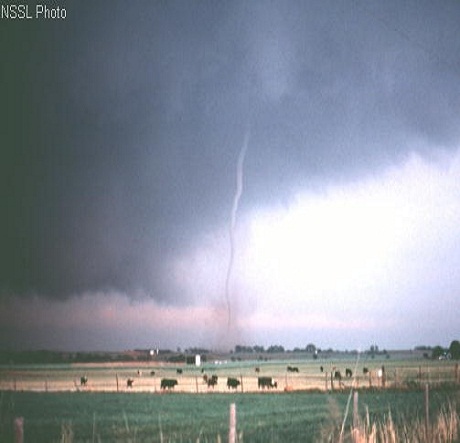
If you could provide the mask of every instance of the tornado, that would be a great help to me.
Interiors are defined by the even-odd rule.
[[[243,172],[244,162],[249,142],[250,132],[248,128],[245,136],[244,141],[238,156],[236,171],[236,190],[233,201],[231,212],[229,231],[230,245],[230,252],[226,278],[225,285],[225,295],[227,307],[227,325],[229,330],[232,326],[230,284],[234,261],[235,249],[235,230],[239,203],[243,190]]]

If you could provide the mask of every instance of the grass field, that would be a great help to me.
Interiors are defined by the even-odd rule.
[[[452,406],[457,420],[460,402],[460,386],[458,378],[458,366],[451,362],[404,359],[360,360],[357,365],[355,358],[318,361],[293,360],[227,362],[209,363],[201,368],[155,362],[133,364],[21,365],[0,367],[0,442],[13,441],[12,421],[16,417],[24,417],[25,442],[110,442],[114,441],[151,442],[215,442],[227,440],[230,403],[235,403],[237,411],[237,428],[240,442],[304,442],[337,441],[353,379],[344,379],[342,387],[336,382],[331,390],[330,373],[337,369],[343,373],[348,366],[356,372],[359,391],[359,412],[362,422],[381,423],[391,417],[391,426],[402,426],[410,422],[424,423],[424,385],[430,384],[430,413],[433,424],[437,421],[440,412]],[[274,377],[278,382],[278,389],[259,391],[256,382],[259,375]],[[164,377],[177,378],[178,384],[172,393],[160,390],[160,380]],[[202,369],[219,377],[219,384],[213,389],[204,384]],[[226,377],[238,377],[244,383],[235,392],[226,387]],[[386,377],[385,390],[376,374],[384,364]],[[87,386],[80,386],[80,378],[83,374],[89,378]],[[127,388],[126,378],[135,379],[133,389]],[[287,372],[287,365],[298,367],[299,373]],[[345,428],[350,435],[351,411]],[[363,375],[362,367],[367,367],[372,375]],[[294,391],[285,392],[285,387],[291,387]],[[255,374],[255,366],[261,371]]]
[[[24,416],[24,428],[25,442],[56,442],[60,441],[91,442],[131,441],[136,442],[190,442],[227,441],[229,408],[231,403],[235,403],[237,412],[237,431],[242,442],[308,442],[329,441],[331,435],[337,436],[343,419],[348,393],[311,393],[219,394],[203,395],[172,393],[165,395],[85,392],[69,393],[2,392],[0,399],[1,415],[0,442],[13,441],[11,424],[13,417]],[[423,418],[424,410],[423,391],[367,391],[359,392],[359,413],[363,420],[368,410],[371,421],[382,421],[390,413],[396,425]],[[438,390],[431,392],[430,410],[433,420],[445,404],[458,404],[459,390]],[[349,416],[347,431],[352,421]]]
[[[191,393],[227,392],[226,377],[235,377],[242,382],[237,391],[258,392],[258,376],[272,376],[277,382],[277,390],[282,391],[286,388],[290,390],[314,390],[349,389],[353,383],[358,387],[382,387],[383,381],[378,375],[378,371],[385,366],[385,387],[394,388],[413,387],[427,383],[434,385],[460,383],[460,371],[456,363],[449,361],[406,359],[360,359],[357,365],[355,355],[347,358],[335,358],[320,360],[285,360],[226,362],[208,363],[198,368],[192,365],[180,365],[157,362],[143,362],[123,364],[99,364],[35,365],[0,366],[0,390],[23,390],[52,392],[59,391],[74,391],[78,390],[108,392],[132,391],[137,392],[160,392],[161,378],[176,378],[179,384],[173,389],[177,392]],[[214,374],[218,376],[218,384],[210,390],[203,379],[203,371],[209,375]],[[341,384],[334,379],[331,387],[331,374],[338,369],[343,376]],[[345,378],[345,368],[351,368],[354,374],[352,378]],[[81,376],[88,376],[88,383],[85,387],[80,385]],[[287,365],[298,367],[298,372],[287,372]],[[134,380],[132,389],[128,389],[126,382],[129,377]],[[362,374],[365,367],[370,371],[366,374]],[[260,372],[255,372],[256,366]],[[182,371],[179,375],[177,369]]]

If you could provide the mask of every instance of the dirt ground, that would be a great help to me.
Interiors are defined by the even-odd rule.
[[[166,392],[161,387],[161,380],[165,378],[177,380],[177,385],[172,389],[176,392],[201,393],[224,392],[241,392],[314,390],[349,389],[353,383],[355,387],[402,387],[411,383],[433,383],[460,382],[458,367],[455,363],[443,364],[436,362],[409,366],[402,363],[386,363],[384,374],[381,373],[382,363],[376,361],[365,375],[363,371],[363,364],[355,369],[350,361],[337,363],[306,362],[247,363],[243,365],[231,364],[213,364],[202,367],[162,363],[98,363],[82,364],[5,367],[0,367],[0,390],[52,392],[61,391],[136,392]],[[271,377],[276,387],[259,389],[258,384],[258,377]],[[237,379],[240,385],[235,389],[227,388],[227,381],[229,377]],[[217,383],[214,387],[208,387],[204,377],[218,376]],[[345,367],[352,367],[354,373],[352,377],[345,377]],[[298,372],[288,371],[286,364],[297,367]],[[331,375],[340,370],[342,376],[341,381]],[[87,377],[87,384],[81,384],[81,377]],[[131,388],[126,382],[133,379]]]

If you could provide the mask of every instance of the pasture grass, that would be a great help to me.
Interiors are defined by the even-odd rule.
[[[434,422],[429,424],[428,428],[423,420],[418,419],[402,420],[398,426],[393,419],[391,410],[381,421],[371,422],[368,413],[364,422],[355,427],[351,427],[349,433],[343,435],[336,430],[332,432],[329,437],[329,441],[347,442],[356,443],[373,443],[386,442],[396,443],[400,442],[421,443],[453,443],[458,442],[459,432],[459,415],[450,402],[447,407],[440,410]]]
[[[321,390],[330,389],[330,373],[338,369],[344,374],[346,368],[354,368],[357,357],[347,353],[347,358],[327,358],[315,360],[280,360],[258,361],[253,360],[229,362],[223,364],[205,363],[200,369],[192,365],[164,364],[155,361],[125,364],[98,364],[22,365],[0,365],[0,390],[65,391],[85,390],[105,392],[110,391],[114,392],[127,390],[126,381],[129,377],[135,380],[132,391],[139,392],[153,392],[160,391],[160,378],[177,378],[179,383],[174,390],[186,393],[205,393],[209,391],[202,379],[204,370],[208,375],[214,374],[219,376],[219,382],[214,391],[227,392],[225,380],[228,376],[243,380],[244,391],[258,392],[257,379],[258,375],[274,377],[278,382],[279,391],[289,386],[296,390]],[[384,365],[386,370],[386,387],[413,388],[426,384],[435,385],[460,382],[458,366],[449,361],[387,359],[370,359],[363,354],[360,359],[353,378],[343,377],[344,388],[350,388],[353,382],[359,387],[364,388],[380,386],[382,381],[377,377],[376,371]],[[88,376],[88,385],[84,387],[80,386],[80,376]],[[299,373],[287,372],[287,365],[298,367]],[[368,375],[363,374],[364,366],[369,369]],[[255,373],[255,367],[259,367],[260,373]],[[181,374],[176,373],[177,368],[182,370]],[[338,383],[334,382],[334,388],[338,389]],[[143,371],[141,377],[137,371]],[[325,372],[319,371],[322,366]]]
[[[135,393],[102,393],[88,392],[44,393],[4,391],[0,393],[0,441],[13,441],[12,421],[14,417],[24,416],[24,442],[31,442],[192,442],[196,443],[227,441],[229,405],[235,402],[237,414],[237,431],[240,442],[338,442],[348,393],[310,393],[306,392],[245,394],[209,394],[197,395],[177,393],[159,394]],[[357,431],[351,428],[351,413],[347,420],[345,441],[352,441],[352,436],[359,436],[359,442],[423,441],[424,429],[424,391],[364,390],[359,392],[359,413],[361,421]],[[458,419],[459,389],[449,389],[431,390],[430,404],[432,435],[455,436],[432,441],[458,441]]]

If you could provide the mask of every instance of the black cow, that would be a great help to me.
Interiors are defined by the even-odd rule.
[[[173,389],[178,383],[179,382],[175,379],[162,379],[161,382],[161,389]]]
[[[153,369],[150,373],[151,376],[154,376],[155,375],[155,371]]]
[[[227,388],[230,389],[230,388],[235,389],[240,385],[240,381],[239,380],[235,378],[229,377],[227,380]]]
[[[334,378],[338,380],[342,380],[342,375],[340,371],[338,370],[337,369],[334,373]]]
[[[258,388],[269,388],[267,389],[273,388],[277,388],[277,382],[271,377],[259,377],[258,380]]]
[[[256,373],[260,373],[260,367],[256,367],[255,370]]]
[[[183,372],[183,370],[182,369],[178,369],[176,370],[177,374],[182,374]]]
[[[364,367],[363,370],[363,374],[365,375],[369,373],[369,369],[366,367]]]
[[[287,371],[290,372],[294,372],[298,373],[299,371],[298,367],[287,366]]]
[[[80,382],[81,386],[86,386],[88,381],[88,380],[87,376],[83,376],[80,378]]]
[[[209,387],[213,387],[213,389],[216,384],[217,386],[218,381],[218,377],[217,375],[213,375],[209,378],[207,378],[207,386]]]
[[[133,387],[134,379],[130,378],[128,378],[126,382],[127,383],[127,387],[130,388],[132,388]]]
[[[352,370],[350,368],[346,368],[345,373],[345,374],[347,378],[351,378],[352,376]]]
[[[324,371],[324,367],[322,366],[320,366],[320,372],[323,373]]]

